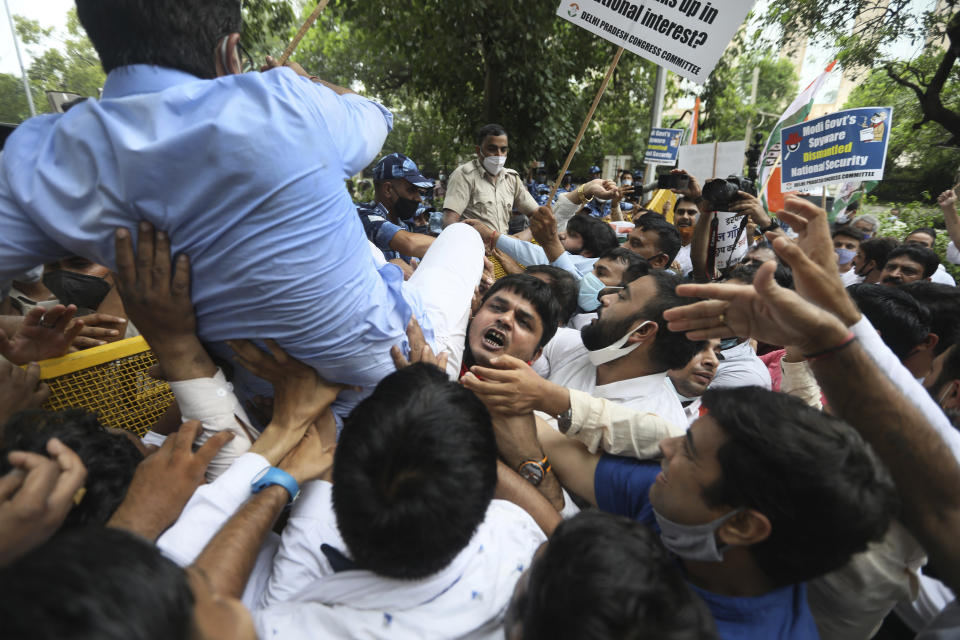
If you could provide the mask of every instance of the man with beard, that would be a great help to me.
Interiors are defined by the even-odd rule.
[[[633,408],[656,414],[674,425],[685,425],[687,420],[677,395],[667,380],[667,370],[684,368],[703,345],[688,340],[684,335],[669,331],[663,319],[663,311],[688,303],[690,299],[677,296],[673,289],[683,281],[678,276],[651,269],[644,263],[626,269],[621,286],[611,288],[609,293],[602,295],[598,319],[579,331],[562,328],[543,350],[544,377],[551,383],[549,390],[563,388],[560,393],[549,393],[549,398],[538,408],[561,418],[570,410],[569,388]],[[495,377],[490,369],[473,367],[470,371],[479,378]],[[501,368],[516,369],[515,362],[492,363]],[[465,385],[472,386],[474,379],[465,378]]]
[[[882,269],[881,285],[894,286],[922,280],[930,280],[940,264],[938,256],[931,249],[915,244],[904,244],[890,252]]]
[[[381,250],[388,261],[409,263],[411,257],[422,258],[433,241],[433,237],[411,232],[409,224],[415,216],[422,201],[420,189],[432,187],[432,181],[421,175],[417,166],[410,158],[398,153],[393,153],[382,158],[374,168],[375,201],[358,205],[357,210],[368,239]]]
[[[690,256],[690,252],[695,224],[699,210],[696,202],[689,197],[681,196],[677,201],[674,211],[674,223],[680,235],[681,241],[681,247],[674,261],[680,265],[681,271],[680,275],[687,278],[693,269]]]

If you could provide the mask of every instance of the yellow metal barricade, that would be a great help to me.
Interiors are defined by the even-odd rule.
[[[127,429],[141,436],[162,416],[175,399],[167,383],[151,377],[148,371],[157,361],[147,342],[139,336],[41,362],[41,377],[50,387],[52,393],[43,408],[53,410],[80,407],[99,414],[103,426]]]

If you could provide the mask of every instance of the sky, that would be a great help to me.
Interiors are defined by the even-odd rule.
[[[74,0],[6,0],[12,15],[20,15],[38,21],[42,27],[53,27],[60,32],[62,38],[66,33],[66,15],[69,9],[74,6]],[[0,73],[9,73],[19,76],[20,72],[13,43],[13,39],[6,13],[0,0]],[[24,57],[24,65],[29,66],[27,53],[21,45],[21,53]]]

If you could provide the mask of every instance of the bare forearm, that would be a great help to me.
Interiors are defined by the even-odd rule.
[[[960,543],[955,535],[960,528],[960,495],[955,490],[960,484],[960,467],[941,438],[926,421],[922,414],[912,405],[877,367],[867,353],[856,343],[827,359],[811,362],[812,369],[828,400],[832,411],[855,427],[889,468],[902,499],[902,521],[920,541],[943,572],[945,581],[954,589],[960,587]]]
[[[527,416],[515,417],[494,416],[495,430],[498,448],[501,458],[510,469],[518,470],[524,462],[543,460],[544,452],[537,439],[535,428],[519,428],[515,426],[518,422],[525,421],[533,422],[535,419],[532,413]],[[563,508],[564,502],[560,485],[553,473],[547,472],[537,489],[550,503],[558,511]]]
[[[960,249],[960,218],[958,215],[955,205],[951,205],[941,207],[944,215],[945,224],[951,241]]]
[[[274,485],[264,489],[250,498],[213,538],[196,560],[195,565],[204,570],[209,577],[215,591],[219,594],[238,598],[242,595],[261,547],[273,524],[290,498],[284,488]]]
[[[423,257],[434,241],[433,237],[428,235],[403,231],[398,231],[389,244],[390,248],[404,255],[419,258]]]
[[[164,378],[169,381],[179,381],[213,377],[218,369],[199,340],[194,334],[164,338],[152,338],[147,335],[147,340],[158,360]]]
[[[711,278],[707,271],[709,247],[709,238],[713,213],[712,211],[704,211],[701,209],[700,215],[696,224],[692,240],[690,256],[692,264],[694,279],[698,282],[708,282]]]
[[[537,523],[547,536],[551,535],[562,519],[558,511],[544,495],[501,461],[498,461],[498,482],[495,494],[495,498],[509,501],[523,508]]]

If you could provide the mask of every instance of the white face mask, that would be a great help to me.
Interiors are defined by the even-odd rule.
[[[641,341],[624,348],[623,346],[629,339],[632,334],[641,329],[646,325],[652,323],[652,321],[645,321],[637,327],[629,331],[620,339],[608,346],[597,350],[588,352],[588,356],[591,362],[596,366],[604,364],[623,357],[629,354],[643,344]]]
[[[506,156],[494,155],[496,156],[487,156],[482,159],[482,163],[486,171],[492,175],[497,176],[502,170],[506,161]]]
[[[727,546],[718,549],[715,534],[716,530],[726,521],[741,511],[737,509],[713,521],[699,525],[683,525],[669,520],[653,509],[656,520],[661,530],[661,540],[667,549],[681,558],[694,561],[722,562]]]

